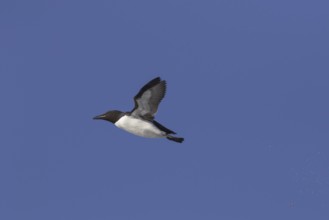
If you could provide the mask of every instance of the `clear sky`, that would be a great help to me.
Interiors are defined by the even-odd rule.
[[[7,220],[169,220],[219,220],[276,220],[280,219],[329,220],[329,25],[328,1],[282,0],[271,1],[255,0],[246,1],[240,0],[170,0],[166,1],[146,0],[104,0],[100,1],[72,0],[45,1],[0,0],[0,134],[0,220]],[[104,121],[95,121],[91,118],[110,109],[129,111],[133,108],[133,97],[144,84],[158,75],[168,82],[167,93],[155,119],[187,139],[182,145],[163,139],[146,139],[129,134]]]

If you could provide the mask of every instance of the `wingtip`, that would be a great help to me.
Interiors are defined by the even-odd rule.
[[[161,81],[161,77],[158,76],[156,77],[149,82],[160,82]]]

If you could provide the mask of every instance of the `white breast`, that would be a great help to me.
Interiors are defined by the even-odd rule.
[[[139,136],[151,138],[161,137],[165,137],[165,132],[162,131],[155,126],[151,123],[147,121],[145,121],[129,116],[126,115],[122,117],[115,123],[115,127],[116,126],[126,131],[136,135]]]

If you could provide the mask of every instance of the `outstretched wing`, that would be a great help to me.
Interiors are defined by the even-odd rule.
[[[160,79],[160,77],[157,77],[149,82],[141,88],[137,95],[134,98],[135,106],[131,113],[133,115],[131,116],[140,117],[147,120],[153,120],[154,116],[156,113],[159,105],[162,99],[164,98],[166,90],[166,81]]]

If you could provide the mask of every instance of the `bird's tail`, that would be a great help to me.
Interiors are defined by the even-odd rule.
[[[184,138],[180,137],[176,137],[169,135],[167,135],[167,139],[173,141],[180,143],[182,143],[184,140]]]

